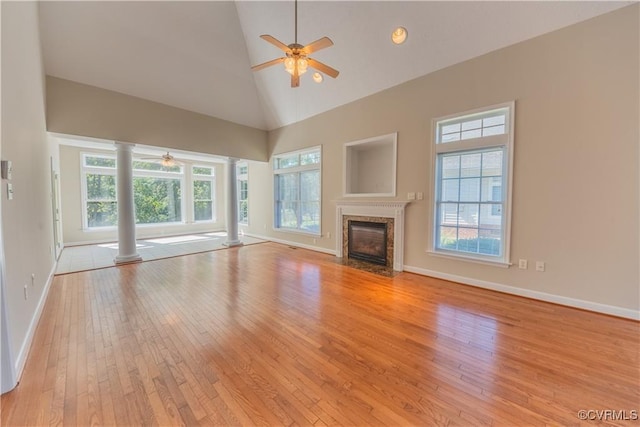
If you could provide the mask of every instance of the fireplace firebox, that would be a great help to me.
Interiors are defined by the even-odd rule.
[[[348,220],[348,257],[354,259],[365,261],[380,265],[386,265],[387,261],[387,224],[383,223]]]

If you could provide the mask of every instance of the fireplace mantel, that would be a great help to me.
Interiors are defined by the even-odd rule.
[[[394,244],[393,267],[393,271],[403,271],[404,233],[404,217],[405,207],[410,202],[402,201],[368,200],[336,200],[336,256],[342,259],[344,239],[343,234],[343,216],[367,216],[389,218],[394,218]]]

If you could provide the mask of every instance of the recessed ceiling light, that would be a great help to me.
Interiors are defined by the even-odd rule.
[[[407,38],[408,33],[405,27],[397,27],[392,33],[391,38],[393,42],[394,43],[399,45],[405,42]]]
[[[323,77],[321,73],[315,72],[312,77],[313,77],[313,80],[317,83],[321,83],[323,81]]]

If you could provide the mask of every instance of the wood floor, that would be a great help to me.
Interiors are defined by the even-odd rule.
[[[579,421],[578,410],[621,410],[628,419],[640,408],[639,323],[506,295],[406,273],[390,279],[337,264],[332,256],[270,243],[55,277],[20,385],[2,397],[2,425],[270,425],[553,425],[602,424],[598,421]],[[610,424],[630,425],[630,421],[609,419]]]

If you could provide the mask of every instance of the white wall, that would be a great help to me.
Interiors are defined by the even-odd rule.
[[[433,205],[429,198],[411,202],[406,211],[405,264],[409,270],[635,318],[640,310],[639,245],[639,49],[639,8],[637,4],[488,54],[433,73],[287,127],[269,133],[271,155],[323,144],[322,212],[322,236],[315,247],[327,251],[335,250],[334,224],[335,220],[335,200],[341,196],[343,143],[398,131],[397,200],[405,200],[408,192],[430,193],[434,181],[431,165],[431,119],[513,100],[516,104],[511,260],[529,259],[529,269],[502,268],[431,256],[427,251]],[[312,247],[315,236],[261,229],[273,221],[273,209],[265,207],[252,221],[249,232]],[[269,167],[250,175],[250,186],[268,206],[272,206],[273,182]],[[536,260],[546,261],[546,272],[541,273],[532,268]]]
[[[13,176],[14,200],[7,200],[6,187],[7,181],[3,180],[0,192],[0,202],[2,213],[2,246],[4,250],[4,268],[6,292],[3,296],[8,310],[10,344],[16,357],[17,373],[21,372],[45,297],[54,264],[53,249],[53,229],[50,193],[50,152],[45,131],[45,105],[44,77],[40,48],[37,5],[33,2],[2,2],[2,121],[0,157],[13,162]],[[27,285],[28,299],[24,297],[24,285]]]

